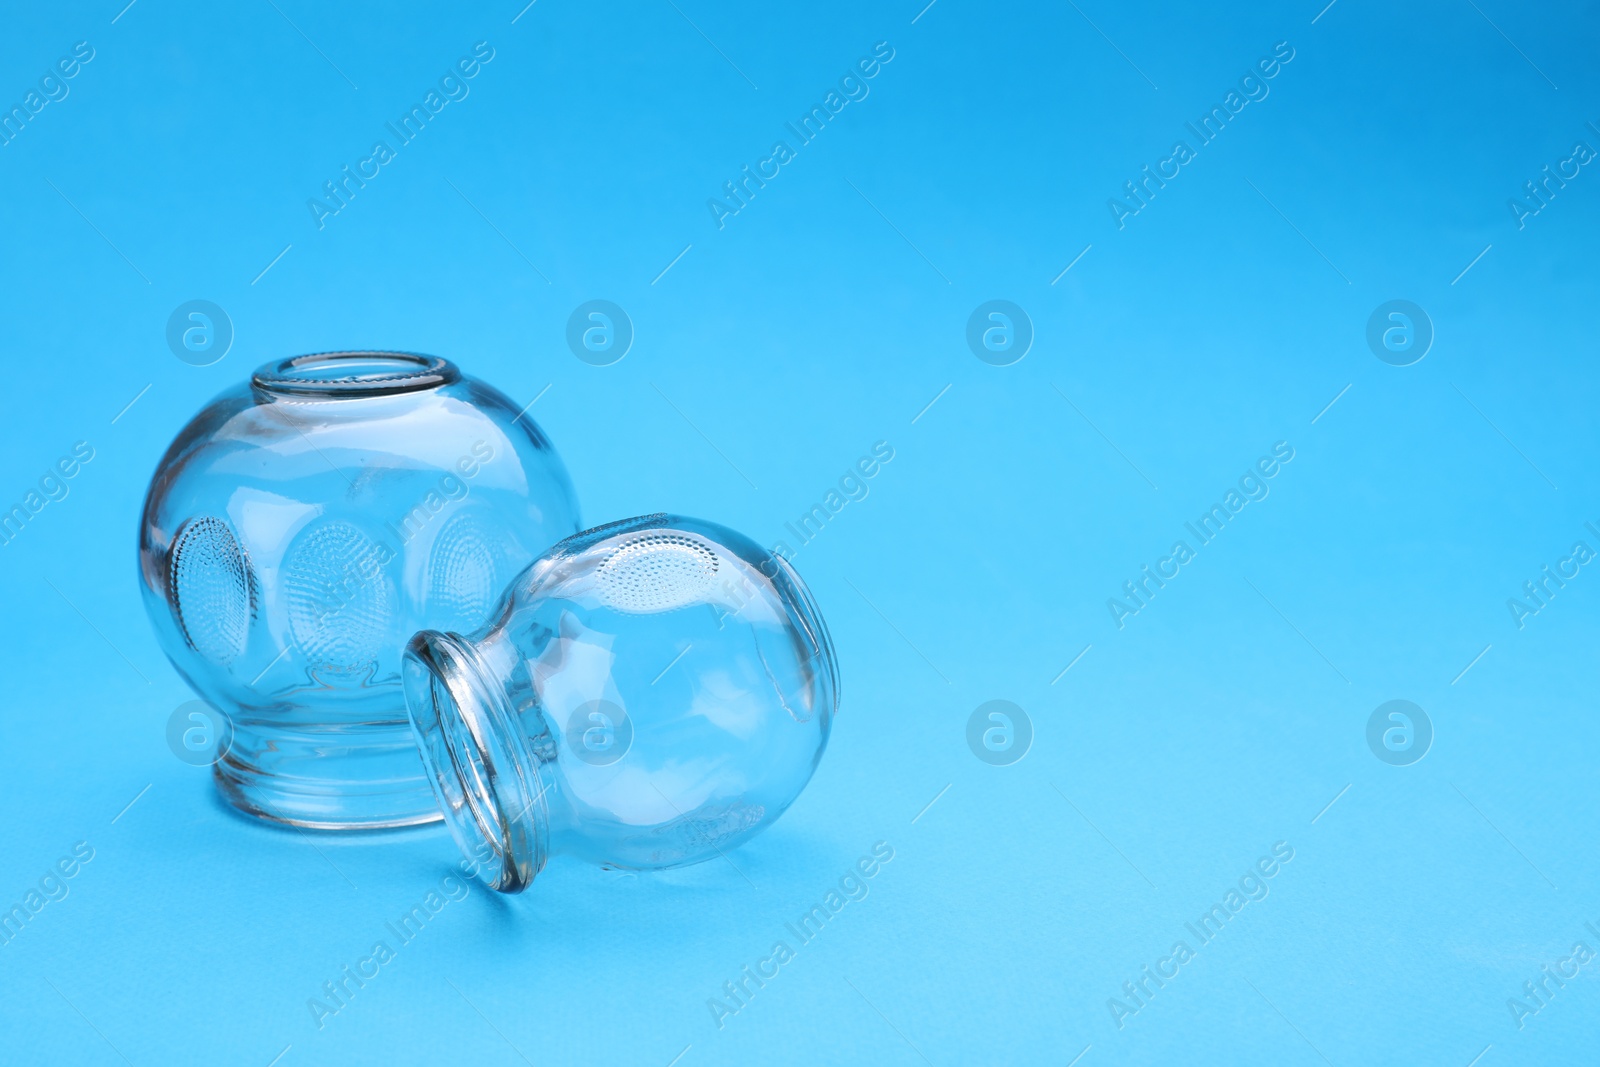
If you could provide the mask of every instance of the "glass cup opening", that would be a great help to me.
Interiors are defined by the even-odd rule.
[[[262,365],[252,376],[252,384],[258,389],[275,394],[304,397],[343,398],[390,395],[440,387],[459,380],[459,372],[453,364],[442,358],[410,353],[378,351],[349,351],[303,355]]]
[[[493,889],[515,893],[525,888],[545,865],[548,821],[542,777],[515,742],[514,728],[467,644],[457,635],[425,630],[413,637],[404,656],[403,679],[412,727],[428,777],[452,835],[475,874]]]

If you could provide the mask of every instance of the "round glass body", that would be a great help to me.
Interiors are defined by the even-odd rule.
[[[448,824],[464,853],[491,887],[514,892],[526,887],[552,854],[564,853],[604,866],[635,869],[667,868],[715,858],[773,823],[807,784],[825,748],[837,702],[837,667],[825,626],[804,584],[786,562],[725,527],[692,519],[654,515],[595,528],[558,544],[512,583],[487,626],[470,636],[426,630],[412,638],[404,669],[407,700],[417,739]]]
[[[232,742],[214,766],[217,785],[228,802],[253,815],[316,828],[393,827],[440,818],[410,737],[399,670],[406,639],[420,627],[474,629],[485,621],[505,584],[545,549],[578,528],[578,510],[566,469],[545,436],[507,397],[440,359],[400,353],[352,352],[303,356],[267,365],[205,407],[174,439],[149,486],[140,532],[139,568],[146,609],[169,660],[194,690],[231,720]]]

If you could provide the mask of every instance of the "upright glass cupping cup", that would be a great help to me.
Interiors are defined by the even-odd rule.
[[[449,828],[468,860],[491,887],[512,893],[526,887],[553,854],[564,853],[610,868],[656,869],[695,863],[723,854],[774,822],[809,781],[826,745],[837,702],[837,667],[825,626],[804,584],[787,563],[729,529],[707,522],[658,514],[594,528],[558,544],[513,582],[486,626],[469,636],[429,629],[413,637],[403,667],[407,701],[420,749]]]
[[[146,609],[171,663],[198,694],[231,719],[232,744],[213,769],[220,794],[246,813],[302,826],[333,829],[394,827],[436,820],[440,815],[408,726],[400,669],[407,638],[421,627],[471,630],[483,625],[505,584],[545,549],[578,528],[578,508],[566,469],[542,431],[504,395],[439,358],[393,352],[342,352],[298,357],[262,366],[249,381],[218,396],[179,433],[162,460],[148,491],[138,543],[140,574]]]

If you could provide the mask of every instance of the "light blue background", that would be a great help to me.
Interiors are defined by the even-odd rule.
[[[11,384],[0,397],[5,508],[80,438],[96,457],[0,554],[6,706],[0,718],[0,904],[8,907],[80,839],[96,856],[0,955],[0,1061],[100,1064],[521,1063],[1024,1063],[1537,1064],[1592,1059],[1600,962],[1590,963],[1519,1030],[1506,1001],[1600,925],[1595,793],[1597,596],[1590,566],[1519,631],[1505,602],[1599,523],[1594,317],[1598,172],[1589,165],[1520,231],[1506,201],[1580,140],[1600,149],[1595,15],[1582,3],[1166,5],[793,4],[776,11],[695,1],[341,9],[291,1],[111,3],[12,7],[0,35],[0,103],[13,104],[80,39],[97,55],[0,155],[0,312]],[[350,838],[257,827],[219,807],[206,773],[172,758],[162,729],[187,692],[154,643],[137,595],[133,547],[143,489],[171,436],[207,399],[270,358],[365,345],[440,353],[527,403],[567,460],[590,524],[661,508],[722,521],[771,544],[880,439],[896,456],[796,559],[829,619],[842,664],[843,706],[818,776],[775,829],[722,864],[636,877],[557,862],[519,899],[482,890],[448,907],[320,1031],[306,1004],[447,873],[455,848],[442,830]],[[1105,604],[1278,440],[1296,451],[1270,488],[1120,631]],[[320,232],[304,204],[481,39],[496,53],[469,88]],[[896,50],[869,89],[720,231],[705,204],[881,40]],[[1105,204],[1282,40],[1296,51],[1269,89],[1120,231]],[[869,887],[720,1030],[706,1005],[879,840],[896,850]],[[1106,1006],[1279,840],[1294,861],[1121,1030]],[[638,336],[622,363],[595,369],[565,348],[566,316],[591,297],[626,307]],[[238,334],[225,360],[195,369],[165,347],[168,313],[195,297],[226,307]],[[1438,336],[1420,364],[1393,368],[1366,348],[1367,315],[1393,297],[1423,305]],[[1024,306],[1037,340],[1016,366],[986,366],[964,344],[967,314],[990,298]],[[990,699],[1014,700],[1032,717],[1033,749],[1014,766],[989,767],[966,748],[967,716]],[[1393,768],[1366,747],[1368,714],[1397,697],[1423,706],[1437,734],[1420,763]]]

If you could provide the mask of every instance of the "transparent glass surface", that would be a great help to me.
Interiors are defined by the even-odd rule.
[[[232,744],[214,768],[223,797],[250,814],[318,828],[388,827],[437,820],[439,811],[412,742],[400,678],[405,640],[422,627],[472,630],[486,622],[504,586],[550,545],[578,529],[578,509],[566,469],[542,431],[510,399],[440,359],[400,353],[353,352],[304,356],[269,364],[210,403],[179,433],[162,460],[148,491],[138,542],[140,575],[148,615],[172,664],[199,695],[232,719]]]
[[[775,821],[808,782],[824,750],[837,704],[837,670],[826,628],[804,584],[786,562],[725,527],[684,517],[653,515],[592,529],[557,545],[513,582],[488,625],[470,636],[429,630],[415,635],[408,649],[404,684],[418,742],[452,833],[486,882],[505,891],[520,891],[556,853],[611,867],[647,870],[700,862],[725,853]]]

